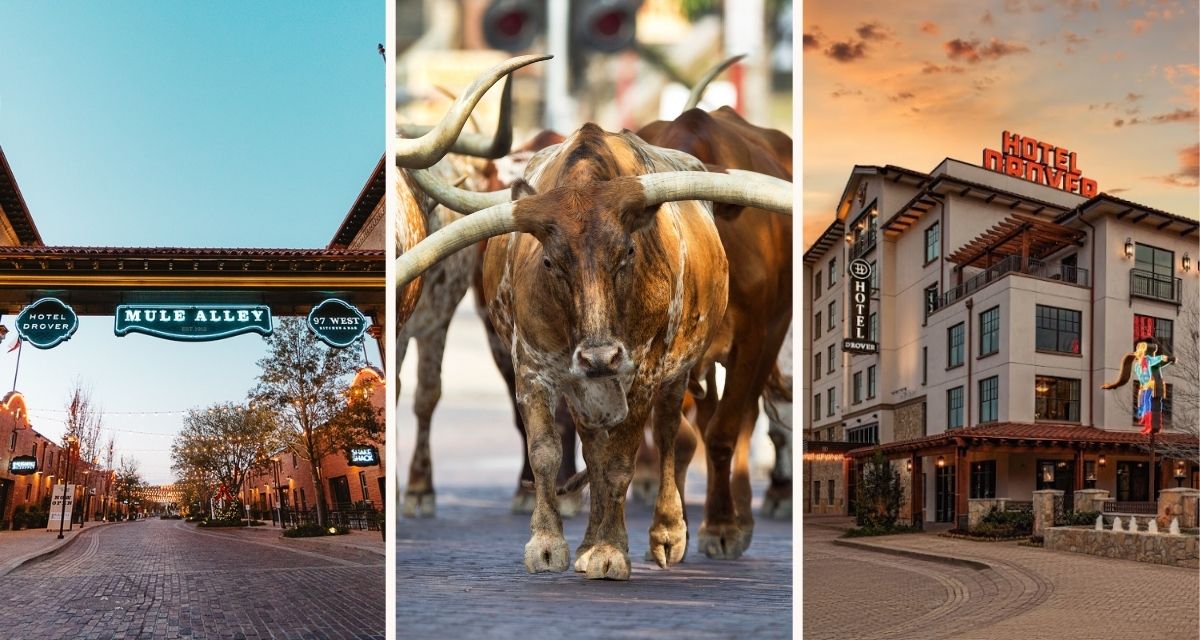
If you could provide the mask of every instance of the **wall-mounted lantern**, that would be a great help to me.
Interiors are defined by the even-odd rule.
[[[941,468],[945,467],[946,461],[945,462],[945,457],[939,455],[936,461],[936,463],[937,467]]]
[[[906,462],[906,471],[911,472],[913,468],[913,465],[911,459]]]
[[[1183,255],[1181,260],[1182,268],[1185,273],[1190,271],[1191,263],[1191,259],[1189,254],[1186,251]]]
[[[1131,238],[1127,237],[1124,243],[1124,253],[1126,258],[1130,259],[1134,257],[1134,244]]]
[[[1098,463],[1101,468],[1104,468],[1106,465],[1106,456],[1102,453],[1098,458]]]

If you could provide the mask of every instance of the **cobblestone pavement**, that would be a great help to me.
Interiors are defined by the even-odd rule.
[[[895,638],[949,638],[975,640],[1002,638],[1042,639],[1165,638],[1180,640],[1200,638],[1197,602],[1200,591],[1200,573],[1190,570],[1050,551],[1007,543],[984,543],[949,539],[922,534],[856,540],[864,544],[980,561],[992,566],[984,570],[833,545],[838,531],[810,525],[804,529],[804,638],[811,640],[861,640]]]
[[[106,526],[86,533],[54,556],[28,564],[0,579],[0,637],[50,639],[153,638],[384,638],[384,558],[352,549],[292,548],[288,541],[243,535],[236,531],[202,530],[181,521],[154,519]]]
[[[574,573],[527,575],[523,565],[523,548],[529,536],[528,517],[509,513],[510,489],[497,487],[477,488],[440,487],[436,519],[404,520],[397,524],[397,638],[493,637],[500,638],[689,638],[791,638],[792,628],[792,530],[790,522],[757,520],[752,547],[737,561],[714,561],[697,552],[693,538],[685,562],[666,571],[642,559],[648,547],[649,508],[632,505],[626,510],[634,575],[627,582],[589,581]],[[587,524],[585,512],[563,522],[572,557]],[[702,518],[701,505],[689,505],[689,521],[695,526]]]

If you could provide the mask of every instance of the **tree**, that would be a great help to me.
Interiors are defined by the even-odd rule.
[[[1194,438],[1200,438],[1200,306],[1194,303],[1183,307],[1174,327],[1174,353],[1169,354],[1177,361],[1164,369],[1164,377],[1170,385],[1170,398],[1172,414],[1170,427],[1172,431],[1190,435]],[[1178,444],[1162,444],[1155,447],[1159,455],[1168,458],[1200,462],[1200,451],[1197,447]]]
[[[85,464],[97,465],[103,446],[101,439],[103,427],[103,410],[93,401],[91,389],[85,387],[77,378],[65,408],[64,431],[62,444],[65,448],[71,436],[75,438],[79,461]],[[83,471],[78,464],[74,476]]]
[[[857,525],[861,527],[890,529],[896,524],[903,499],[903,489],[900,474],[877,448],[873,457],[863,465],[862,480],[858,485],[855,505]]]
[[[140,473],[139,465],[135,459],[122,456],[117,470],[115,482],[115,495],[118,503],[129,505],[129,510],[134,509],[134,505],[142,500],[145,492],[145,484]]]
[[[172,444],[173,467],[178,477],[206,481],[223,486],[235,496],[249,471],[285,444],[283,437],[274,413],[266,407],[231,403],[212,405],[205,410],[190,410],[184,421],[184,426]]]
[[[269,354],[258,362],[261,372],[252,396],[254,402],[272,407],[276,412],[286,437],[287,448],[309,463],[314,480],[318,523],[323,527],[327,525],[325,490],[320,459],[348,447],[355,435],[349,427],[354,422],[346,417],[347,399],[344,392],[358,367],[354,349],[338,349],[325,345],[310,331],[302,317],[284,317],[271,335],[265,338]]]

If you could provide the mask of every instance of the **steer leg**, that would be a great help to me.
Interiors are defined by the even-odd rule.
[[[786,520],[791,518],[792,498],[792,443],[791,402],[780,398],[769,388],[763,396],[764,407],[769,419],[768,434],[775,448],[775,462],[771,474],[771,482],[763,498],[762,514],[767,517]]]
[[[556,496],[556,479],[562,456],[561,442],[554,424],[552,408],[557,395],[536,382],[523,378],[518,381],[517,397],[527,431],[528,456],[534,478],[535,503],[530,522],[531,537],[524,549],[524,563],[528,573],[566,571],[569,564],[569,552],[563,531]]]
[[[575,571],[586,573],[589,579],[608,579],[625,580],[629,578],[631,566],[628,551],[628,539],[624,514],[625,499],[632,476],[634,460],[646,419],[647,411],[631,412],[623,423],[607,431],[598,431],[582,428],[578,431],[583,447],[583,452],[588,474],[591,496],[588,527],[583,541],[577,549]]]
[[[685,419],[680,412],[686,385],[686,378],[680,381],[668,383],[660,392],[656,400],[652,418],[654,440],[660,455],[660,487],[655,500],[654,516],[649,532],[649,552],[657,564],[662,568],[681,562],[686,554],[687,538],[687,529],[682,496],[677,485],[679,480],[676,466],[678,437],[680,433],[690,431]],[[686,470],[686,460],[681,467]]]
[[[433,486],[430,434],[432,415],[440,399],[441,391],[441,370],[448,325],[444,325],[426,335],[417,338],[418,366],[417,388],[414,400],[414,410],[417,420],[417,439],[410,467],[402,514],[407,517],[432,517],[435,511],[435,494]]]

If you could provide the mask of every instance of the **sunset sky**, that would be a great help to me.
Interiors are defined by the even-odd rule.
[[[833,219],[836,203],[854,164],[892,164],[929,172],[946,156],[979,165],[984,147],[999,148],[1001,131],[1006,129],[1076,151],[1082,175],[1098,180],[1100,191],[1184,216],[1198,217],[1198,101],[1200,97],[1198,18],[1195,3],[1148,0],[995,0],[980,4],[938,0],[917,3],[871,0],[852,3],[826,1],[804,3],[804,247],[808,247]]]

